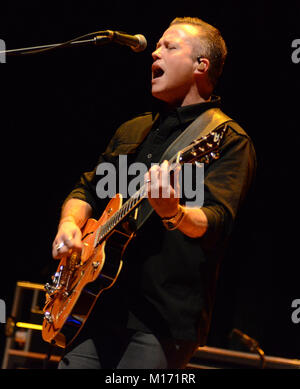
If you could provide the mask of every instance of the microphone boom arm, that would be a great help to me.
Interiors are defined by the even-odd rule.
[[[87,34],[62,43],[60,43],[45,45],[30,47],[15,49],[0,51],[0,54],[13,55],[24,55],[35,54],[44,52],[49,51],[54,49],[63,48],[74,46],[83,46],[91,44],[97,45],[104,45],[114,41],[122,44],[126,44],[118,41],[118,33],[110,30],[105,31],[100,31]],[[83,39],[91,37],[93,38],[87,39]]]

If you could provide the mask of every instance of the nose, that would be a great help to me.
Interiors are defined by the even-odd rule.
[[[152,57],[154,61],[155,61],[160,58],[161,58],[160,49],[161,48],[157,48],[152,54]]]

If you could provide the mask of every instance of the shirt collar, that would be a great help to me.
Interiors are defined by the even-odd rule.
[[[169,111],[166,111],[164,103],[158,100],[154,102],[153,111],[152,110],[153,119],[159,119],[162,121],[171,116],[178,119],[178,124],[184,124],[190,122],[194,120],[201,114],[207,110],[207,109],[220,107],[221,103],[221,97],[213,95],[210,101],[176,108]],[[159,117],[156,115],[159,114]]]

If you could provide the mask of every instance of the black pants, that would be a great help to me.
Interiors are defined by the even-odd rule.
[[[150,333],[125,329],[116,331],[100,329],[96,336],[83,336],[68,350],[59,364],[59,369],[101,369],[105,368],[120,369],[179,369],[184,368],[191,358],[197,347],[197,343],[193,342],[163,338],[159,338]]]

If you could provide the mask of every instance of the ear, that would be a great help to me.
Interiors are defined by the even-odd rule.
[[[208,59],[206,58],[199,58],[199,56],[196,63],[195,72],[198,74],[203,74],[207,72],[209,68],[210,63]]]

